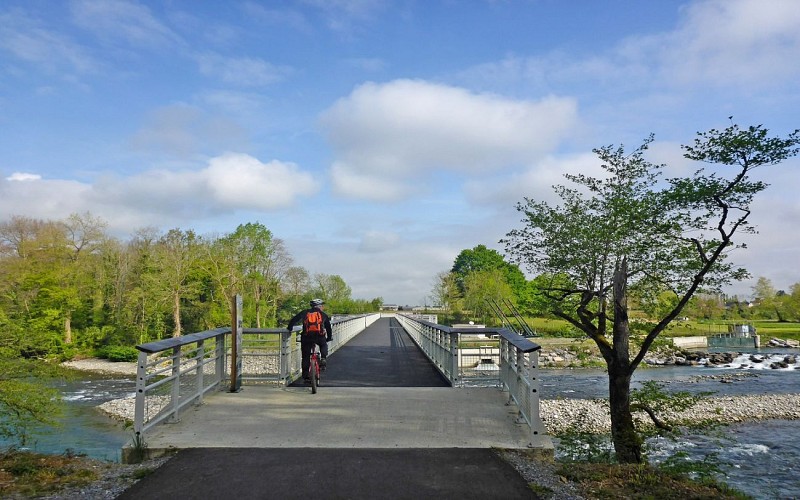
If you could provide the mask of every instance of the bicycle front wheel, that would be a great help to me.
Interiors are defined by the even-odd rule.
[[[319,367],[316,357],[312,357],[310,364],[310,375],[312,394],[317,394],[318,380]]]

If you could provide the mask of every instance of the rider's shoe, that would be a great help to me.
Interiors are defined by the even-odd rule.
[[[327,360],[324,356],[320,361],[320,367],[323,372],[326,368],[327,364]]]

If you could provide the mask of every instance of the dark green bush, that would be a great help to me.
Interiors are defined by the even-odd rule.
[[[133,347],[123,346],[107,346],[100,349],[96,352],[97,357],[108,359],[109,361],[120,362],[128,362],[137,360],[139,351]]]

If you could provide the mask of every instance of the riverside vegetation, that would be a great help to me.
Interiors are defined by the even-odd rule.
[[[543,498],[661,498],[680,491],[690,498],[746,498],[739,493],[712,479],[713,463],[660,465],[610,466],[608,452],[602,450],[595,437],[608,430],[608,411],[599,400],[543,400],[541,412],[550,434],[560,438],[560,447],[585,450],[573,459],[561,458],[556,463],[544,461],[522,450],[503,450],[498,452],[529,481],[533,490]],[[50,456],[11,451],[0,456],[0,496],[11,498],[41,497],[56,498],[71,498],[78,493],[90,498],[112,498],[160,465],[167,458],[136,465],[123,465],[92,460],[69,453],[59,456]],[[800,394],[777,397],[759,396],[689,401],[684,412],[662,412],[662,419],[684,425],[711,422],[733,422],[767,418],[800,418]],[[102,360],[89,359],[66,363],[75,369],[131,374],[136,366],[132,363],[114,363]],[[117,400],[102,406],[117,419],[130,418],[132,401]],[[545,357],[561,349],[545,348]],[[665,394],[649,394],[650,399],[664,398]],[[648,419],[642,418],[639,423],[646,425]]]

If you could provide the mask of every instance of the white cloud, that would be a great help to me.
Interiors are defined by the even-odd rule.
[[[370,253],[380,253],[391,249],[400,243],[400,237],[396,232],[376,231],[368,231],[363,234],[359,248],[359,252]]]
[[[222,82],[238,86],[251,87],[268,85],[282,80],[293,71],[290,67],[274,65],[261,59],[244,57],[234,58],[207,53],[196,56],[200,71],[204,75],[220,79]]]
[[[683,9],[684,19],[677,31],[665,37],[657,37],[654,41],[659,55],[665,63],[665,73],[687,81],[704,81],[727,84],[739,82],[745,84],[757,81],[766,83],[776,78],[782,79],[798,73],[796,62],[800,56],[800,10],[795,0],[773,0],[766,2],[759,0],[709,0],[690,4]]]
[[[319,184],[310,173],[299,171],[297,165],[273,160],[267,163],[263,163],[253,157],[242,154],[229,154],[212,159],[203,176],[213,197],[221,206],[231,208],[244,208],[260,210],[271,210],[291,205],[300,196],[310,197],[319,191]]]
[[[41,179],[41,176],[37,174],[24,173],[20,172],[15,172],[5,179],[11,181],[17,181],[22,182],[29,181],[33,181]]]
[[[464,81],[479,82],[490,88],[534,88],[544,93],[553,88],[588,96],[602,95],[603,100],[630,101],[631,93],[681,87],[700,88],[707,93],[709,85],[719,88],[735,88],[753,86],[795,85],[800,69],[796,62],[800,57],[800,11],[796,0],[702,0],[689,3],[679,11],[679,21],[673,30],[653,34],[631,36],[621,40],[612,49],[602,53],[581,55],[558,49],[528,57],[511,55],[501,61],[477,65],[462,72],[460,76]]]
[[[43,179],[35,174],[13,174],[0,183],[0,220],[16,214],[24,207],[24,215],[48,219],[59,220],[73,213],[89,212],[108,221],[113,229],[128,231],[146,225],[170,226],[176,224],[185,224],[220,215],[251,210],[269,212],[289,207],[300,197],[313,196],[319,188],[312,175],[300,169],[297,165],[274,160],[266,163],[248,155],[231,153],[211,159],[203,169],[182,171],[152,170],[128,177],[107,176],[91,184],[68,180]]]
[[[577,113],[576,104],[572,99],[549,97],[536,101],[512,100],[495,95],[471,93],[465,89],[420,81],[398,80],[385,84],[366,83],[354,90],[351,95],[338,101],[322,115],[321,122],[339,159],[332,170],[333,185],[338,192],[370,199],[379,199],[387,193],[378,196],[361,190],[361,186],[376,185],[379,191],[392,191],[393,199],[407,191],[411,182],[437,170],[447,170],[465,174],[476,174],[528,163],[554,149],[575,123]],[[351,187],[352,182],[359,186],[356,190]]]
[[[182,39],[153,15],[148,7],[137,3],[123,0],[75,0],[70,4],[74,21],[77,25],[96,34],[102,38],[110,40],[119,39],[123,40],[135,47],[159,47],[175,45],[185,45]]]
[[[159,153],[164,153],[177,158],[193,158],[196,154],[241,147],[247,143],[246,134],[241,126],[227,117],[209,114],[194,106],[179,103],[162,107],[149,113],[144,124],[131,139],[132,148],[142,151],[153,151]]]
[[[90,193],[91,187],[79,182],[66,180],[41,180],[36,174],[24,174],[25,179],[15,178],[15,174],[0,181],[0,219],[4,220],[13,215],[24,215],[29,217],[47,219],[62,219],[74,212],[81,212],[85,202],[85,197]]]
[[[411,187],[399,182],[394,178],[370,172],[361,171],[359,165],[354,166],[341,162],[337,162],[332,165],[331,170],[332,187],[334,192],[342,196],[353,199],[360,199],[378,202],[389,202],[396,201],[406,198],[414,191]]]
[[[600,176],[602,173],[599,159],[593,153],[584,153],[561,158],[551,157],[546,158],[532,166],[527,170],[487,181],[487,179],[474,179],[467,182],[465,186],[465,191],[469,199],[475,203],[485,205],[498,205],[507,206],[522,202],[524,197],[530,198],[538,201],[546,201],[554,203],[559,201],[553,190],[553,185],[567,185],[572,184],[563,177],[565,173],[581,173],[592,176]]]
[[[50,29],[21,11],[13,9],[4,13],[0,13],[0,48],[6,51],[19,60],[35,65],[49,72],[63,74],[76,73],[80,74],[92,71],[96,67],[96,63],[82,47],[71,39],[59,33],[54,29]]]

